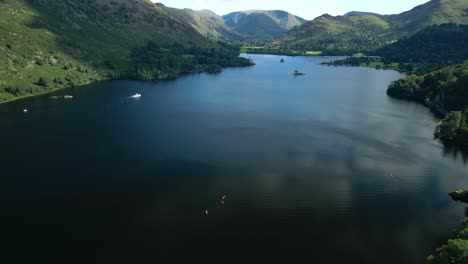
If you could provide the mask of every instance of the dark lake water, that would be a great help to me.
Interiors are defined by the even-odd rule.
[[[324,58],[302,57],[285,57],[286,63],[279,63],[279,56],[251,55],[257,65],[253,67],[229,69],[218,75],[202,74],[186,75],[176,80],[155,82],[108,81],[55,93],[74,95],[72,100],[52,99],[47,95],[0,105],[0,184],[2,241],[7,243],[3,263],[17,263],[28,258],[66,263],[146,263],[148,259],[155,263],[162,258],[195,262],[213,259],[223,262],[235,259],[248,263],[252,260],[266,261],[283,259],[288,263],[342,263],[419,264],[446,239],[463,218],[464,205],[450,201],[447,192],[468,186],[466,157],[455,151],[445,149],[432,135],[437,120],[428,109],[418,104],[388,98],[385,92],[390,82],[403,76],[399,73],[362,68],[320,66]],[[304,72],[304,76],[293,77],[294,68]],[[143,94],[139,100],[127,98],[137,92]]]

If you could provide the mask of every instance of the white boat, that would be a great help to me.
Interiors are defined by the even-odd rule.
[[[132,98],[140,98],[141,96],[141,94],[137,93],[129,97]]]
[[[64,95],[63,98],[66,99],[71,99],[74,97],[70,95]]]

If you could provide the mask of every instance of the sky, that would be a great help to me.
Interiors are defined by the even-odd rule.
[[[182,8],[188,8],[196,10],[209,9],[220,15],[224,15],[234,11],[240,11],[253,9],[270,10],[284,10],[304,18],[310,20],[325,13],[332,15],[342,15],[350,11],[362,11],[373,12],[383,14],[395,14],[407,11],[418,5],[428,2],[428,0],[151,0],[154,2],[160,2],[169,7]]]

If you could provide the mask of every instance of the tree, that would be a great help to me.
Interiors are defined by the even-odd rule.
[[[48,85],[48,81],[45,77],[41,76],[39,79],[37,84],[40,86],[42,86],[47,87]]]

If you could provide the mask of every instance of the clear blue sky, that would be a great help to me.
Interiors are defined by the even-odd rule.
[[[374,12],[382,14],[394,14],[409,10],[418,5],[428,2],[428,0],[151,0],[154,2],[160,2],[169,7],[184,8],[189,8],[197,10],[205,9],[209,9],[220,15],[224,15],[231,12],[253,9],[271,10],[276,9],[284,10],[307,19],[312,19],[325,13],[333,15],[341,15],[349,11],[363,11]]]

